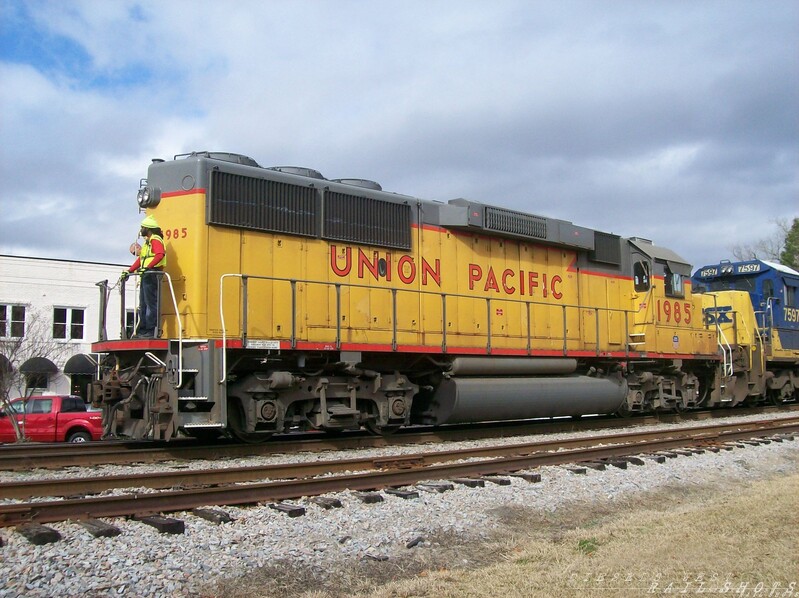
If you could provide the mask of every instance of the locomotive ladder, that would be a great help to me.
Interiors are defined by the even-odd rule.
[[[734,375],[733,356],[733,349],[719,325],[717,325],[718,339],[718,344],[723,356],[723,371],[725,377],[730,377]]]
[[[715,317],[715,327],[717,332],[718,344],[720,350],[722,354],[722,374],[721,389],[723,390],[726,386],[726,380],[730,379],[734,376],[733,349],[724,332],[721,327],[721,323]],[[737,312],[733,312],[733,343],[737,343]],[[721,402],[729,402],[733,400],[733,397],[725,398],[723,392]],[[717,296],[712,294],[714,301],[715,313],[717,313]]]
[[[654,313],[651,307],[652,303],[653,289],[650,288],[644,296],[643,303],[643,314],[641,314],[641,308],[634,314],[633,323],[633,332],[627,331],[627,350],[646,344],[646,327],[651,324],[654,324]],[[650,322],[650,312],[652,319]]]

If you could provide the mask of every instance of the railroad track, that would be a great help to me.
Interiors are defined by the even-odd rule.
[[[185,487],[178,490],[139,492],[113,496],[72,498],[56,501],[32,501],[0,506],[0,526],[12,526],[30,522],[44,523],[72,519],[145,515],[191,510],[204,505],[238,505],[276,501],[348,490],[361,491],[408,486],[428,480],[461,479],[465,477],[510,474],[543,466],[585,462],[592,463],[621,458],[631,459],[656,452],[693,447],[697,450],[720,450],[731,443],[765,438],[780,442],[799,432],[799,417],[778,420],[716,425],[679,430],[640,432],[566,441],[531,443],[390,457],[321,462],[229,470],[231,477],[223,478],[225,470],[169,473],[172,484],[181,479],[195,485],[202,479],[203,487]],[[156,487],[167,482],[168,476],[146,474],[124,480],[105,477],[96,482],[98,490],[106,482],[134,483],[139,487],[146,478]],[[236,485],[234,481],[259,480],[289,476],[296,478]],[[81,480],[82,492],[86,492],[90,480]],[[2,491],[10,493],[14,484],[8,484]],[[47,481],[41,488],[53,487],[54,481]],[[332,474],[360,470],[364,473]],[[42,492],[30,486],[28,492]],[[10,498],[9,494],[0,493],[1,497]]]
[[[439,463],[464,459],[508,457],[604,445],[623,445],[661,439],[665,434],[674,439],[692,439],[702,437],[711,440],[724,433],[758,431],[773,422],[767,422],[759,422],[705,426],[673,431],[639,431],[594,437],[531,442],[383,457],[373,457],[272,465],[151,472],[93,477],[76,477],[22,481],[0,483],[0,499],[20,499],[45,496],[58,497],[82,494],[94,494],[118,488],[189,488],[203,486],[251,482],[260,480],[319,476],[349,471],[381,470],[425,467]],[[799,417],[780,419],[778,424],[799,425]]]
[[[138,441],[133,442],[113,441],[75,445],[26,443],[0,446],[0,471],[28,471],[34,469],[60,469],[66,467],[110,464],[153,463],[176,460],[233,458],[272,454],[369,448],[461,440],[475,440],[537,434],[584,431],[611,428],[621,428],[752,415],[782,414],[799,410],[799,405],[777,407],[771,406],[730,410],[712,410],[652,415],[627,419],[612,417],[588,417],[577,420],[538,421],[523,423],[466,425],[432,429],[408,429],[387,437],[366,435],[362,433],[349,433],[333,437],[322,434],[304,434],[299,439],[278,437],[267,443],[255,445],[227,443],[205,445],[189,439],[166,444]]]

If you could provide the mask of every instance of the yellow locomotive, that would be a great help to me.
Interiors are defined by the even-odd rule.
[[[718,404],[734,405],[765,400],[777,405],[799,399],[799,272],[781,264],[755,259],[735,263],[727,261],[699,268],[693,276],[693,281],[703,300],[703,313],[706,324],[717,331],[722,362],[713,385],[718,390],[708,403],[712,406]]]
[[[170,439],[181,433],[204,437],[226,433],[251,442],[288,430],[366,428],[383,433],[414,423],[430,424],[688,408],[719,400],[724,392],[718,329],[704,321],[701,296],[692,294],[691,266],[670,250],[639,238],[626,238],[553,219],[462,199],[442,203],[383,191],[377,183],[356,179],[328,180],[312,169],[285,167],[265,168],[243,155],[195,151],[168,161],[154,160],[139,192],[139,207],[158,221],[167,245],[168,266],[161,279],[160,327],[155,338],[97,342],[93,350],[106,354],[105,373],[92,389],[95,403],[105,406],[107,433],[134,438]]]

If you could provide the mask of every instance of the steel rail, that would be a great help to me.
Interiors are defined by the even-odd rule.
[[[407,429],[389,437],[371,436],[355,432],[334,437],[319,434],[320,438],[286,439],[279,437],[262,444],[226,444],[200,445],[194,440],[178,440],[166,445],[145,441],[104,441],[78,445],[52,444],[14,444],[0,446],[0,471],[20,471],[106,464],[154,463],[177,459],[213,459],[287,453],[381,447],[459,440],[472,440],[560,432],[574,432],[594,429],[621,428],[688,421],[799,411],[799,404],[786,407],[760,407],[748,409],[698,411],[679,414],[671,413],[624,419],[613,417],[589,417],[578,420],[551,420],[504,424],[456,426],[422,430]]]
[[[452,463],[407,469],[396,469],[338,476],[296,479],[245,485],[223,486],[110,496],[72,500],[21,503],[0,506],[0,526],[11,526],[33,521],[43,523],[75,519],[155,514],[189,510],[204,505],[241,505],[319,495],[331,492],[366,490],[405,486],[423,481],[465,476],[505,474],[542,466],[616,458],[690,446],[707,445],[711,439],[706,433],[695,437],[652,439],[624,445],[604,446],[499,458],[480,461]],[[799,431],[799,424],[783,425],[775,424],[761,429],[720,433],[711,440],[716,444]]]
[[[53,497],[96,493],[117,488],[184,488],[272,479],[306,477],[348,471],[426,467],[432,464],[464,459],[504,457],[601,445],[620,445],[640,442],[667,436],[673,438],[717,438],[721,433],[756,431],[778,423],[767,421],[697,427],[666,431],[646,431],[590,437],[532,442],[391,456],[384,456],[280,464],[142,473],[5,482],[0,483],[0,499],[21,499],[39,496]],[[779,420],[779,425],[799,427],[799,417]]]

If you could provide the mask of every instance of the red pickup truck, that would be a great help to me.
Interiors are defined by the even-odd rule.
[[[41,442],[61,442],[80,443],[100,439],[103,433],[102,412],[89,410],[81,397],[65,395],[52,395],[13,399],[10,404],[12,412],[0,411],[0,442],[13,442],[17,439],[10,417],[15,418],[23,435],[29,440]]]

